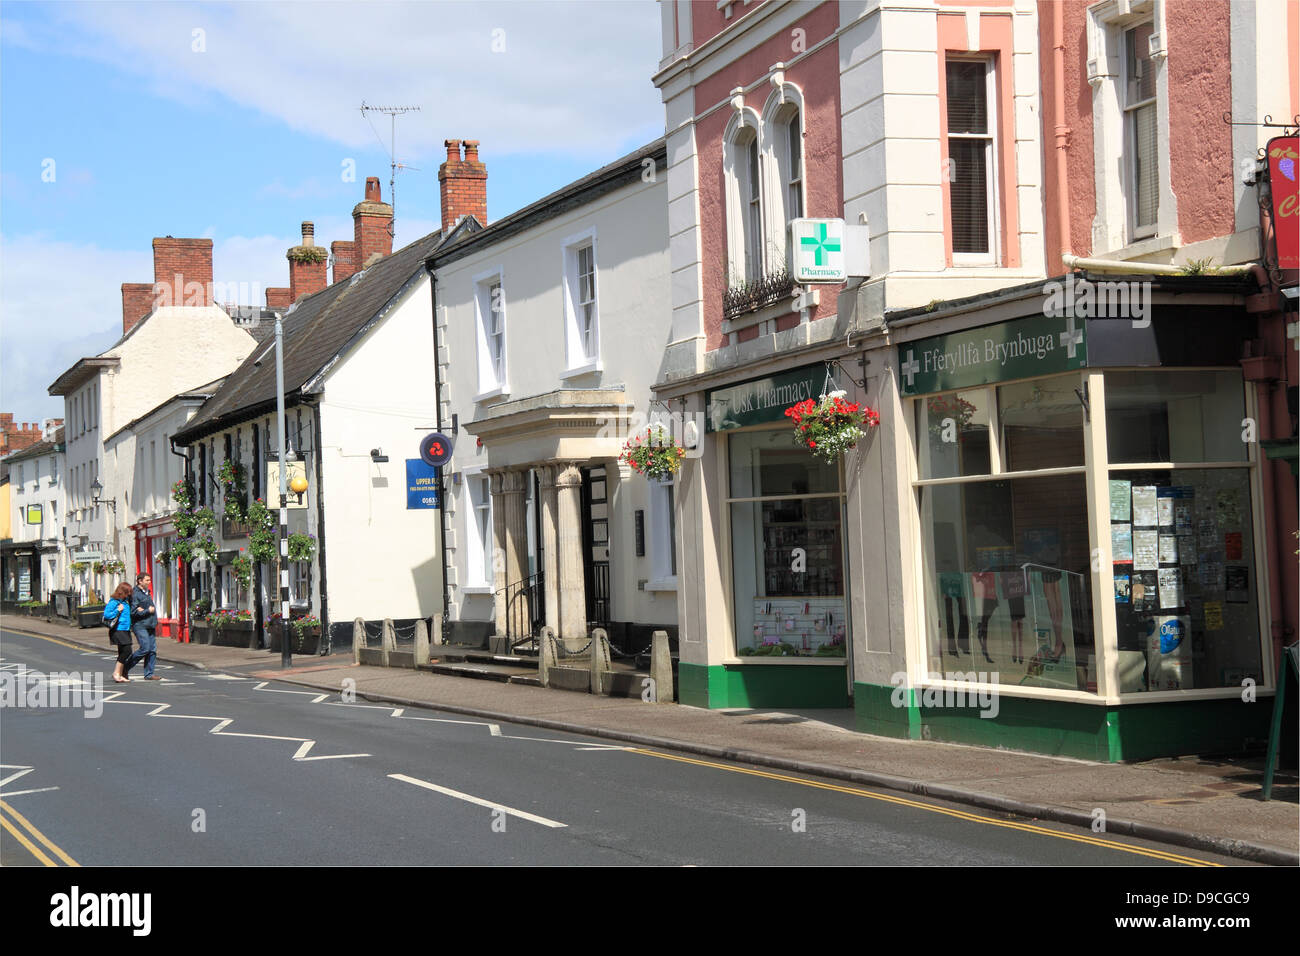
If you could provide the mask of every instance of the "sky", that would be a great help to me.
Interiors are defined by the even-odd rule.
[[[440,216],[437,174],[447,138],[479,140],[488,172],[488,218],[494,221],[662,135],[664,106],[650,79],[660,58],[659,13],[653,0],[413,2],[47,3],[0,1],[0,409],[25,422],[63,416],[62,399],[48,396],[48,386],[78,359],[108,349],[121,334],[121,283],[153,281],[151,238],[164,235],[213,239],[215,281],[232,296],[262,304],[265,287],[289,285],[285,250],[299,242],[301,221],[313,220],[317,245],[352,237],[351,211],[368,176],[378,176],[389,202],[391,121],[387,115],[361,113],[361,104],[421,108],[396,117],[396,195],[396,249],[438,228]]]

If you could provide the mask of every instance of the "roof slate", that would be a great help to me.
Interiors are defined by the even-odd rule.
[[[284,386],[287,400],[295,396],[373,319],[412,276],[424,268],[424,259],[436,249],[443,237],[436,231],[373,264],[370,268],[303,299],[283,317],[284,343]],[[262,407],[276,402],[276,376],[274,356],[266,345],[259,345],[225,382],[175,440],[182,444],[259,414]]]

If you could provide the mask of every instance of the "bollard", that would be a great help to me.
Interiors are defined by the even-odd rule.
[[[442,646],[444,643],[443,631],[444,625],[443,615],[441,613],[433,615],[433,625],[431,637],[431,642],[433,646]]]
[[[427,625],[423,619],[418,619],[415,624],[414,639],[414,665],[417,669],[423,665],[428,665],[431,661],[431,653]]]
[[[540,633],[539,679],[542,687],[548,687],[550,670],[555,663],[556,648],[554,630],[549,626],[542,626]]]
[[[599,695],[604,693],[604,675],[609,667],[608,633],[602,628],[595,628],[591,633],[590,649],[591,653],[591,660],[590,667],[591,679],[590,683],[591,693]]]
[[[381,660],[382,666],[387,667],[391,666],[391,655],[395,650],[396,641],[394,624],[392,619],[386,617],[383,622],[382,629]]]
[[[364,621],[360,616],[354,619],[353,639],[354,655],[354,663],[361,664],[362,660],[362,651],[366,644],[366,635]]]
[[[650,674],[654,689],[656,703],[673,703],[675,694],[674,690],[672,666],[668,633],[663,630],[655,630],[652,635]]]

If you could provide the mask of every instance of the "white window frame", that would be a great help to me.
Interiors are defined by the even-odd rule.
[[[599,263],[597,245],[597,231],[594,226],[565,238],[562,243],[564,334],[566,353],[566,368],[561,377],[567,378],[602,370],[599,312]],[[582,303],[579,271],[580,253],[585,248],[591,248],[593,275],[593,294],[590,351],[584,347],[579,307]]]
[[[1143,20],[1119,28],[1118,35],[1121,59],[1121,76],[1118,86],[1120,97],[1120,108],[1123,115],[1123,169],[1121,173],[1127,213],[1127,233],[1134,241],[1155,235],[1158,229],[1160,200],[1158,171],[1160,162],[1160,148],[1158,132],[1153,159],[1157,168],[1155,220],[1148,225],[1139,225],[1138,218],[1137,138],[1136,119],[1138,111],[1148,107],[1155,107],[1157,128],[1159,123],[1159,97],[1156,89],[1149,98],[1130,103],[1128,99],[1129,82],[1127,49],[1129,35],[1150,22],[1154,33],[1154,22]],[[1156,59],[1148,59],[1152,69],[1156,69]]]
[[[789,267],[789,224],[792,219],[807,217],[806,114],[802,90],[794,83],[784,82],[768,96],[762,115],[762,135],[759,140],[763,168],[764,241],[767,257],[765,273],[774,271],[782,265]],[[798,124],[798,135],[800,146],[800,177],[792,182],[790,172],[789,127],[795,120]],[[792,209],[792,188],[797,190],[799,210]]]
[[[1097,212],[1092,225],[1092,255],[1101,257],[1126,258],[1150,254],[1174,246],[1177,240],[1176,202],[1170,182],[1168,87],[1164,0],[1106,0],[1087,8],[1087,79],[1092,89],[1094,144],[1094,182]],[[1131,210],[1135,197],[1127,170],[1129,163],[1124,95],[1125,66],[1124,33],[1148,21],[1154,26],[1149,48],[1156,79],[1157,167],[1158,189],[1156,227],[1135,231]]]
[[[493,593],[494,520],[491,487],[491,477],[480,469],[462,471],[462,486],[465,497],[466,533],[466,584],[459,589],[466,593]]]
[[[311,608],[311,586],[310,561],[295,561],[288,563],[290,576],[289,594],[291,607],[300,608]],[[305,591],[305,596],[299,596],[300,589]]]
[[[753,189],[749,173],[751,133],[756,142],[759,158],[758,169],[762,180],[764,139],[761,118],[755,110],[747,108],[734,112],[724,132],[723,154],[727,223],[727,269],[726,283],[729,288],[767,273],[764,223],[767,219],[761,181],[758,188],[759,222],[757,228],[746,225],[751,215]]]
[[[476,321],[479,391],[475,398],[476,402],[509,395],[508,374],[508,312],[504,292],[504,269],[500,266],[473,276]],[[490,327],[489,320],[493,306],[491,289],[495,286],[501,290],[497,297],[500,319],[500,354],[498,363],[490,345]]]
[[[646,585],[646,590],[677,590],[678,578],[675,566],[676,523],[675,506],[675,482],[672,478],[648,483],[649,495],[649,547],[651,562],[651,579]]]
[[[945,127],[943,134],[948,144],[953,140],[981,140],[985,142],[987,224],[988,224],[987,253],[959,253],[954,248],[952,259],[954,267],[994,266],[1001,262],[1000,234],[1000,211],[998,182],[1000,171],[1000,158],[997,140],[998,121],[997,98],[997,64],[991,55],[949,53],[945,58],[945,85],[948,65],[955,62],[977,62],[985,65],[986,133],[951,133]],[[952,237],[955,248],[955,222]],[[951,162],[951,147],[947,154]],[[949,201],[951,205],[951,188]]]

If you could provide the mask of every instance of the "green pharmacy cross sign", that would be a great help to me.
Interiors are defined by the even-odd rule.
[[[838,283],[846,281],[847,275],[844,248],[844,221],[840,219],[796,219],[791,221],[791,251],[793,280],[800,283]]]

